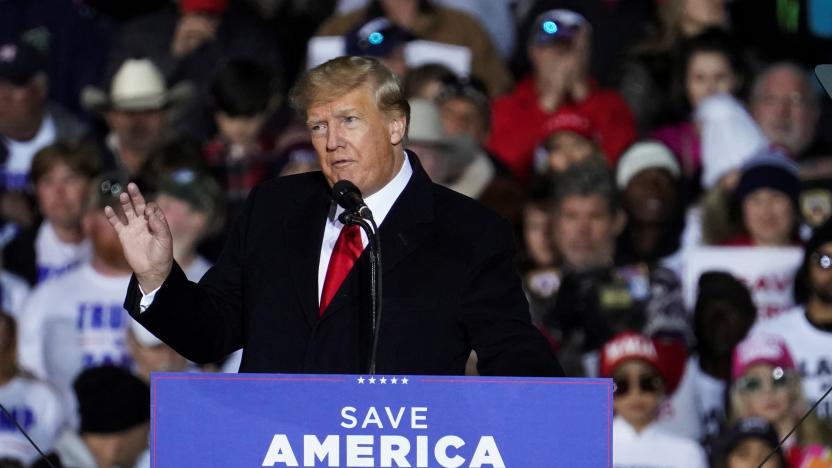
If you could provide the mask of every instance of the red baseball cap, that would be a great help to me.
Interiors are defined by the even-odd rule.
[[[561,109],[545,121],[543,125],[543,130],[544,140],[559,132],[568,131],[584,137],[595,142],[595,130],[589,118],[573,110],[565,109]]]
[[[633,332],[624,332],[615,336],[602,347],[600,359],[600,373],[602,377],[611,377],[615,368],[626,361],[635,360],[640,360],[650,365],[656,369],[663,380],[668,394],[673,393],[678,386],[683,374],[686,358],[686,349],[683,344],[674,340],[658,340]]]
[[[180,9],[184,12],[192,12],[221,14],[226,10],[229,4],[230,0],[179,0]]]

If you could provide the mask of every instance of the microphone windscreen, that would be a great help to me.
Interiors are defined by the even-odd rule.
[[[334,184],[332,191],[332,197],[340,206],[349,211],[353,211],[363,204],[362,196],[359,189],[349,180],[340,180]]]

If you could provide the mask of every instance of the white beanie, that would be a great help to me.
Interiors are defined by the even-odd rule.
[[[704,98],[695,112],[695,120],[699,124],[701,132],[702,166],[702,184],[707,189],[713,188],[726,173],[739,168],[758,151],[768,146],[768,141],[762,131],[737,99],[727,94],[717,94]]]
[[[618,162],[616,178],[617,186],[620,190],[624,190],[629,182],[634,176],[643,171],[649,169],[663,169],[668,171],[674,178],[678,178],[682,172],[676,159],[669,149],[663,144],[656,141],[644,141],[633,144],[620,158]]]

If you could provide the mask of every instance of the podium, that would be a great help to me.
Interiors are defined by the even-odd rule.
[[[153,373],[151,380],[151,464],[154,468],[295,466],[342,467],[593,467],[612,467],[612,380],[603,379],[532,378],[391,375],[306,375]]]

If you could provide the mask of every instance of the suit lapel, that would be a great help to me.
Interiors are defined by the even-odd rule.
[[[433,220],[433,184],[421,166],[415,153],[408,151],[409,160],[413,170],[411,178],[404,190],[397,199],[379,229],[380,233],[382,252],[382,272],[386,273],[394,268],[423,242],[430,230],[430,224]]]
[[[409,160],[413,169],[413,173],[405,188],[396,200],[379,228],[381,242],[382,274],[390,271],[418,247],[430,232],[430,224],[433,220],[433,185],[414,153],[408,152]],[[364,272],[369,273],[369,260],[368,249],[365,249],[353,268],[321,318],[323,320],[349,305],[359,301],[359,296],[364,293],[360,287],[370,285],[356,277]],[[316,246],[318,259],[323,235],[323,226],[320,226]],[[318,313],[316,297],[314,313]],[[317,262],[314,274],[317,279]]]
[[[326,183],[312,195],[298,201],[298,205],[295,210],[295,216],[288,218],[285,224],[286,244],[293,251],[290,268],[291,273],[302,309],[301,310],[311,328],[315,323],[319,314],[317,278],[326,217],[331,203],[330,198],[326,190]]]

